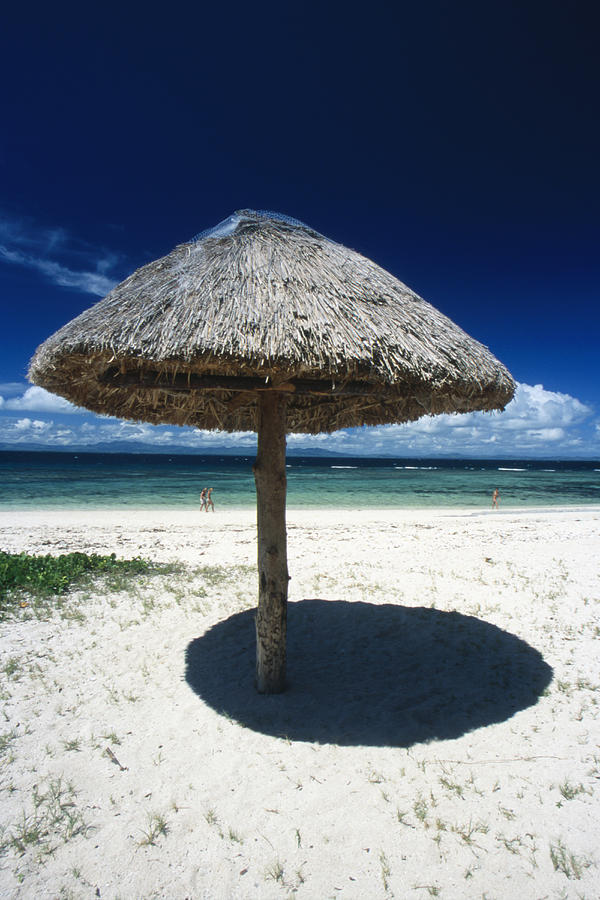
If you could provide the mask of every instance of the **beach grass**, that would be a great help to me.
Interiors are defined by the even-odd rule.
[[[0,621],[19,607],[30,607],[38,613],[48,608],[48,601],[64,595],[72,589],[87,586],[95,578],[102,576],[108,589],[115,591],[123,589],[123,579],[135,578],[141,575],[170,574],[182,568],[173,564],[159,564],[137,557],[133,559],[117,559],[116,554],[104,555],[75,552],[53,556],[49,554],[37,556],[26,553],[9,553],[0,551]]]

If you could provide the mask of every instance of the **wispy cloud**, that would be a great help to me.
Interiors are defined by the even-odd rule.
[[[513,400],[503,413],[476,413],[427,417],[413,423],[347,430],[313,436],[290,434],[287,448],[297,452],[308,449],[362,456],[469,457],[517,458],[521,457],[600,458],[600,424],[591,408],[570,395],[546,390],[540,385],[519,384]],[[66,449],[71,446],[94,448],[109,445],[143,445],[163,449],[178,448],[200,453],[215,447],[226,447],[234,452],[253,453],[256,445],[255,434],[242,432],[229,434],[182,427],[156,426],[93,416],[38,388],[33,387],[0,402],[0,441],[8,446],[31,445]],[[37,412],[36,418],[13,418],[8,412]],[[80,413],[66,419],[63,413]]]
[[[26,389],[26,386],[21,382],[2,382],[0,385],[0,397],[5,398],[8,396],[12,396],[23,393]]]
[[[83,241],[75,239],[63,228],[39,228],[32,222],[11,220],[6,217],[0,217],[0,262],[16,265],[38,272],[52,283],[62,287],[75,289],[98,296],[103,296],[110,291],[117,281],[108,274],[119,259],[114,253],[95,248]]]
[[[106,295],[116,283],[115,279],[108,278],[99,272],[87,271],[75,271],[56,262],[46,259],[33,257],[17,251],[11,250],[0,244],[0,257],[6,262],[17,264],[40,272],[55,284],[64,287],[75,288],[84,292],[100,296]]]

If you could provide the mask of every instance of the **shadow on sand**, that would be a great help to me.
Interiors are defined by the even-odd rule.
[[[190,643],[186,652],[186,679],[190,687],[210,706],[258,732],[307,742],[408,747],[417,742],[456,738],[478,727],[505,721],[520,710],[535,704],[552,677],[552,671],[539,652],[517,637],[475,617],[427,608],[406,608],[394,605],[307,599],[288,605],[288,690],[281,695],[259,696],[254,689],[255,642],[253,609],[235,614]]]

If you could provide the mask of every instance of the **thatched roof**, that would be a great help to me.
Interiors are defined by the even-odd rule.
[[[31,363],[29,377],[35,383],[93,411],[127,419],[228,430],[255,430],[256,391],[278,387],[288,393],[288,431],[315,433],[351,426],[401,422],[440,412],[500,409],[513,397],[514,383],[508,371],[481,345],[396,278],[365,257],[286,217],[243,210],[221,225],[138,270],[112,290],[107,297],[71,321],[39,347]]]

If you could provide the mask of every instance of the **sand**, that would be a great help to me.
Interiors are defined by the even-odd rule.
[[[44,619],[25,606],[2,628],[2,663],[0,891],[1,897],[202,898],[519,898],[600,897],[600,653],[599,508],[520,511],[288,511],[290,581],[288,691],[278,697],[258,697],[252,689],[255,529],[252,511],[204,513],[168,511],[0,512],[1,549],[55,554],[75,550],[182,562],[181,573],[128,580],[116,592],[100,584],[76,593]]]

